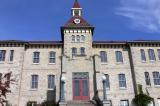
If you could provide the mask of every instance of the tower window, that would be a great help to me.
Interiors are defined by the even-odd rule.
[[[75,35],[72,35],[72,42],[75,42]]]
[[[85,40],[85,36],[83,35],[81,35],[81,41],[84,42]]]
[[[76,56],[77,54],[77,48],[73,47],[72,50],[72,57]]]
[[[81,55],[85,55],[85,48],[83,47],[81,47],[80,50]]]
[[[77,36],[76,39],[77,37],[77,42],[80,42],[80,36],[78,34]]]

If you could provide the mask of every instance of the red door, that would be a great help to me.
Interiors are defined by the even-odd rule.
[[[73,100],[89,100],[90,99],[89,96],[89,84],[88,79],[73,79]]]

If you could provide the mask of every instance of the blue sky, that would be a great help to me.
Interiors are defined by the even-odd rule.
[[[154,40],[160,40],[160,0],[79,0],[80,4],[83,9],[83,17],[91,24],[95,26],[94,40],[149,40],[147,39]],[[60,26],[67,22],[70,17],[70,10],[75,0],[0,0],[0,40],[57,40],[61,40]]]

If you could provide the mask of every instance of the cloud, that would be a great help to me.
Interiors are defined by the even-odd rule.
[[[120,5],[121,5],[120,7],[116,9],[116,14],[119,15],[129,18],[131,23],[131,27],[137,29],[137,30],[141,30],[147,32],[160,33],[160,0],[120,0]]]

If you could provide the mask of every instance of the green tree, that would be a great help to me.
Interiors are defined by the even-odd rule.
[[[138,87],[138,94],[134,96],[136,97],[133,99],[133,103],[137,106],[148,106],[148,105],[152,100],[153,102],[153,98],[148,95],[143,93],[142,85],[139,84]]]

